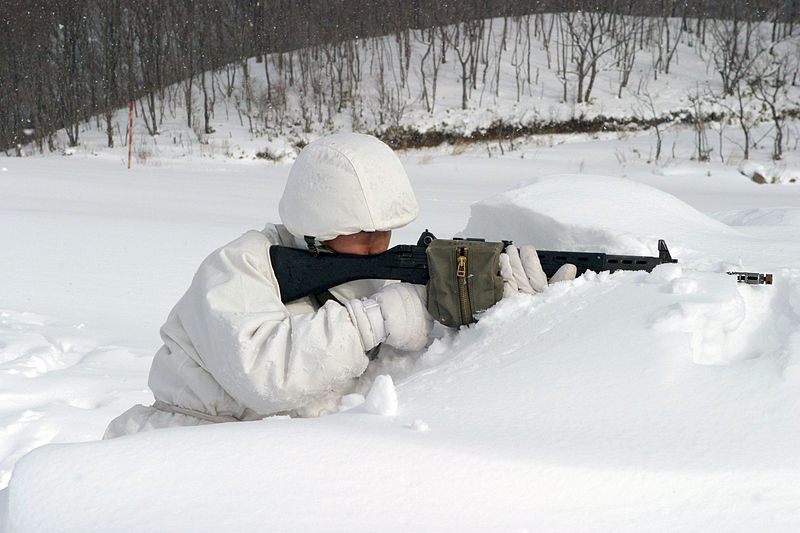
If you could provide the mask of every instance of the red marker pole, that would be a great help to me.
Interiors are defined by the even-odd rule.
[[[130,112],[129,135],[129,144],[128,165],[128,169],[132,168],[131,167],[132,140],[133,117],[134,113],[134,103],[133,100],[130,104]]]

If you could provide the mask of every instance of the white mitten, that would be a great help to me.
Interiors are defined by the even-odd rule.
[[[522,246],[519,250],[513,245],[509,245],[500,256],[500,273],[504,281],[504,297],[521,292],[529,294],[542,292],[548,284],[548,279],[542,267],[535,248],[528,244]],[[575,265],[565,264],[554,274],[549,283],[574,279],[577,272]]]
[[[352,299],[345,303],[345,307],[350,315],[352,321],[356,326],[359,332],[365,352],[369,351],[376,346],[386,338],[386,333],[384,325],[384,320],[378,302],[370,298],[363,298],[361,299]]]
[[[560,281],[564,281],[571,280],[575,279],[577,272],[577,266],[568,263],[561,266],[554,274],[549,280],[549,284],[555,283]]]
[[[428,336],[433,326],[433,321],[426,307],[426,291],[424,286],[407,283],[395,283],[386,286],[369,298],[349,300],[345,305],[359,331],[366,351],[383,341],[401,351],[415,351],[423,349],[427,345]]]

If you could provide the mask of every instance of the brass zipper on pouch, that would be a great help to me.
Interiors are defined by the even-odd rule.
[[[469,297],[467,281],[467,257],[468,247],[459,247],[457,250],[457,264],[456,275],[459,292],[460,307],[461,311],[462,324],[469,324],[471,316],[469,306]]]

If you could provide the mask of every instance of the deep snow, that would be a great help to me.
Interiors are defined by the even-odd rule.
[[[85,158],[3,159],[0,244],[5,251],[0,360],[3,481],[8,481],[8,531],[158,531],[239,530],[332,531],[511,530],[792,531],[800,524],[800,426],[800,267],[800,186],[756,185],[725,164],[620,165],[613,152],[652,142],[646,136],[631,141],[575,142],[545,149],[532,143],[502,157],[488,158],[481,147],[456,156],[437,150],[402,155],[423,209],[419,220],[397,232],[393,242],[413,242],[424,227],[444,237],[457,233],[535,243],[541,247],[653,254],[657,238],[665,238],[679,263],[645,273],[594,274],[553,286],[540,296],[521,295],[501,302],[475,325],[457,332],[438,329],[439,340],[418,357],[384,362],[373,390],[344,398],[344,412],[314,420],[285,419],[161,431],[97,443],[107,422],[131,404],[150,401],[145,382],[150,358],[158,345],[157,328],[206,253],[246,230],[277,219],[277,199],[289,167],[247,163],[179,164],[127,171],[116,162]],[[774,286],[739,285],[723,272],[735,268],[773,272]],[[593,162],[590,174],[577,174],[575,154]]]
[[[211,137],[187,130],[180,115],[168,118],[159,137],[145,137],[140,121],[135,125],[134,167],[125,169],[126,146],[105,150],[103,132],[92,127],[81,132],[82,146],[44,157],[0,158],[0,488],[0,531],[375,531],[796,531],[800,525],[800,272],[800,158],[796,122],[789,124],[784,160],[769,161],[769,125],[757,126],[753,134],[762,141],[744,163],[737,126],[710,124],[711,163],[695,162],[693,132],[674,127],[663,132],[663,158],[654,162],[654,135],[634,132],[543,136],[401,153],[421,205],[420,219],[395,233],[393,244],[414,242],[426,227],[442,238],[457,234],[531,242],[541,248],[594,250],[625,254],[655,254],[657,238],[665,238],[678,264],[661,266],[653,273],[590,274],[533,296],[515,296],[487,311],[478,324],[455,332],[440,328],[437,341],[419,356],[387,360],[370,370],[376,385],[344,399],[342,413],[314,420],[277,418],[256,422],[169,430],[98,442],[108,422],[131,405],[153,401],[145,384],[160,325],[205,255],[248,230],[278,221],[277,204],[289,167],[251,159],[265,148],[291,162],[295,140],[306,141],[332,127],[318,120],[310,134],[293,127],[280,136],[250,135],[231,100],[218,103]],[[455,60],[443,67],[436,110],[428,115],[414,97],[420,75],[411,73],[403,124],[467,132],[502,118],[511,122],[604,115],[624,118],[642,112],[633,90],[616,97],[616,70],[601,71],[593,103],[558,102],[559,88],[542,49],[533,49],[533,67],[541,69],[541,87],[514,100],[512,55],[505,52],[501,94],[477,90],[467,110],[457,110],[460,92]],[[632,84],[654,96],[658,114],[684,108],[689,92],[720,89],[707,54],[682,43],[671,75],[653,79],[651,55],[639,54]],[[725,270],[773,272],[775,285],[755,287],[736,284]],[[781,183],[758,186],[747,178],[756,171]],[[333,119],[333,129],[350,126],[347,110]],[[376,127],[374,108],[360,116],[366,127]],[[374,100],[374,88],[366,84],[361,99]],[[128,114],[119,112],[122,133]]]

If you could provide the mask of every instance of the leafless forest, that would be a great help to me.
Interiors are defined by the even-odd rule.
[[[65,127],[71,145],[79,144],[80,124],[92,121],[106,128],[109,147],[116,141],[112,118],[116,110],[134,100],[150,134],[156,134],[168,108],[184,110],[186,123],[197,131],[208,133],[215,100],[239,83],[246,85],[241,106],[252,130],[268,120],[279,124],[287,106],[287,87],[305,95],[298,104],[304,121],[316,121],[348,107],[362,82],[364,54],[358,40],[376,36],[393,36],[391,49],[374,50],[370,55],[382,89],[377,106],[383,122],[390,126],[403,111],[395,92],[413,69],[423,77],[417,97],[431,113],[437,104],[437,70],[447,60],[459,67],[463,108],[478,85],[500,87],[500,69],[492,70],[487,57],[491,32],[500,26],[486,23],[491,18],[502,20],[502,53],[513,54],[515,83],[519,94],[538,82],[524,59],[534,45],[547,50],[548,67],[557,72],[565,102],[570,93],[577,102],[590,101],[599,65],[611,65],[619,75],[619,93],[628,85],[635,55],[648,52],[655,58],[654,76],[668,75],[678,42],[689,37],[708,49],[725,94],[734,102],[729,113],[736,116],[746,137],[750,131],[742,102],[756,98],[777,125],[774,156],[780,158],[783,114],[777,105],[783,87],[799,83],[793,53],[778,53],[776,45],[800,32],[800,0],[702,0],[694,2],[629,0],[586,2],[467,0],[452,2],[424,2],[420,0],[241,0],[226,2],[211,0],[6,0],[0,3],[0,150],[11,153],[22,144],[34,142],[40,151],[53,150],[52,133]],[[251,57],[259,57],[266,76],[266,92],[257,94],[247,90]],[[422,43],[426,53],[412,64],[411,46]],[[381,77],[388,70],[401,74],[390,83]]]

